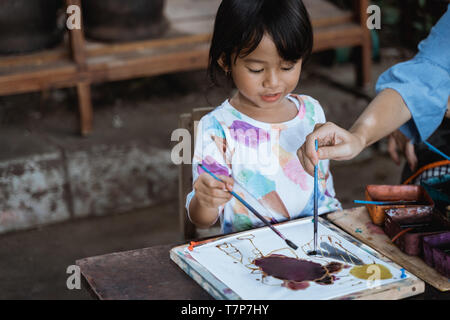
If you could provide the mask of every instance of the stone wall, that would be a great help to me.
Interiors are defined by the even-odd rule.
[[[6,159],[0,160],[0,233],[16,230],[20,230],[81,217],[104,215],[124,212],[177,198],[177,168],[170,160],[170,150],[163,149],[140,142],[131,142],[123,145],[96,145],[86,150],[71,150],[67,148],[55,147],[48,151],[10,160]]]

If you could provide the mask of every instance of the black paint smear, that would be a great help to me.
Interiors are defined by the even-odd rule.
[[[355,265],[364,265],[364,262],[355,256],[349,253],[332,246],[326,242],[322,242],[321,241],[320,246],[323,250],[320,252],[324,258],[325,257],[330,258],[348,263]]]
[[[274,254],[261,258],[256,259],[252,262],[263,272],[264,276],[272,276],[275,278],[285,281],[285,286],[294,290],[304,289],[308,287],[305,282],[312,281],[322,285],[326,285],[333,284],[336,279],[331,273],[337,273],[342,269],[343,265],[338,262],[333,262],[325,266],[323,266],[317,263],[301,259],[293,258],[277,254]]]

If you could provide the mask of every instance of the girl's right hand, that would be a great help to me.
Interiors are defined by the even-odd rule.
[[[232,191],[234,185],[234,181],[231,177],[220,175],[216,176],[224,182],[217,181],[210,174],[203,172],[198,178],[195,182],[193,186],[197,200],[200,205],[205,208],[212,208],[216,209],[225,204],[233,197],[228,191]]]

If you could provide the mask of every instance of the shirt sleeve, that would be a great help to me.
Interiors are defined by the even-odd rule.
[[[219,121],[212,115],[208,114],[199,121],[196,132],[194,154],[192,164],[193,184],[204,171],[198,164],[201,164],[216,175],[220,175],[231,176],[231,161],[225,133]],[[195,194],[195,190],[193,190],[186,196],[186,208],[189,219],[189,206],[191,201]],[[223,206],[219,208],[219,215],[223,210]]]
[[[426,140],[440,125],[445,115],[450,91],[450,4],[447,11],[444,15],[432,29],[429,36],[419,44],[419,52],[413,59],[396,65],[384,72],[379,78],[376,85],[376,93],[388,88],[398,91],[411,113],[412,119],[402,126],[400,129],[404,134],[414,142]]]

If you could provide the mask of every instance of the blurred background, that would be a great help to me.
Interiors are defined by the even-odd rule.
[[[194,108],[218,106],[232,93],[230,88],[210,86],[205,72],[209,40],[219,0],[33,0],[0,0],[0,244],[0,299],[89,299],[86,290],[68,290],[66,269],[78,259],[114,252],[185,241],[179,203],[179,167],[171,162],[170,154],[177,141],[171,141],[171,133],[178,127],[181,114],[190,114]],[[375,95],[374,88],[378,76],[390,66],[414,57],[419,42],[427,36],[431,28],[446,10],[447,1],[414,0],[391,1],[304,0],[312,18],[315,37],[314,54],[304,69],[296,92],[313,96],[322,104],[327,119],[348,129]],[[399,184],[403,165],[398,166],[388,157],[385,141],[380,141],[349,162],[331,162],[335,188],[344,208],[351,208],[353,199],[363,199],[365,186],[369,184]],[[365,9],[371,3],[381,8],[381,29],[368,30]]]

